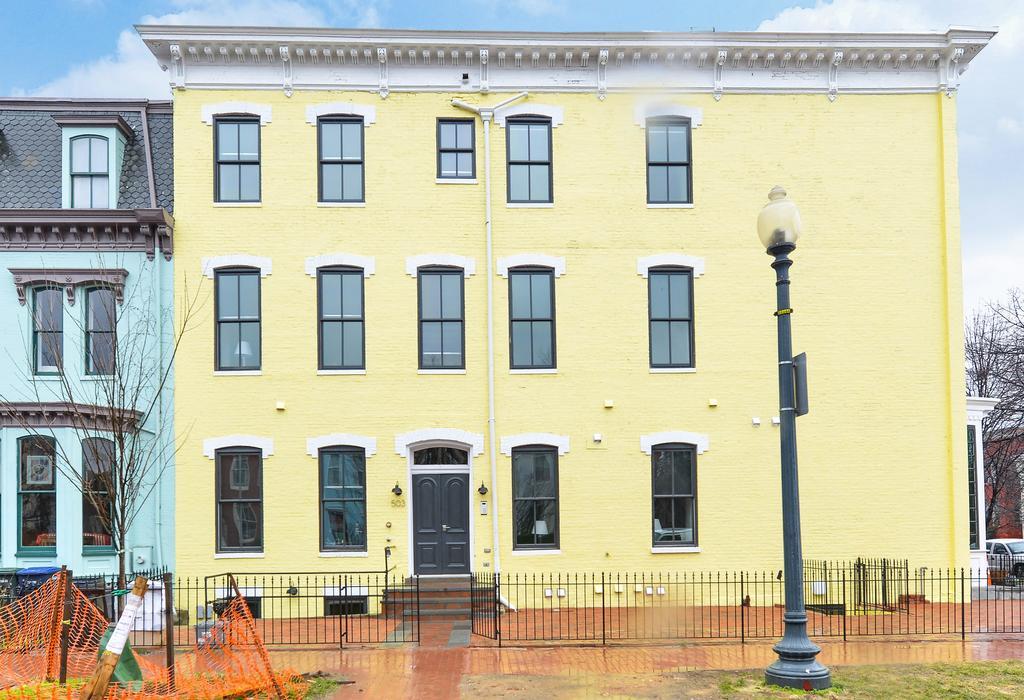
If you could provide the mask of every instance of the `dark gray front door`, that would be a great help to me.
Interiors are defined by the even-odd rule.
[[[415,573],[420,574],[461,574],[470,572],[468,524],[469,518],[468,474],[413,474],[413,506]]]

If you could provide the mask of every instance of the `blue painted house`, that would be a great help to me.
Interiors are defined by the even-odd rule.
[[[173,565],[173,338],[172,117],[170,103],[133,100],[0,99],[0,568],[67,564],[77,574],[118,572],[119,529],[125,531],[123,546],[128,571]],[[121,478],[139,488],[130,524],[115,485]]]

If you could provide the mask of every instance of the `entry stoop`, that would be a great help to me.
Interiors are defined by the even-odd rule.
[[[426,577],[419,578],[419,614],[425,620],[471,620],[471,595],[470,578],[467,574],[460,576]],[[414,617],[416,613],[417,584],[415,578],[407,578],[401,588],[395,588],[388,591],[384,603],[389,613],[397,616],[401,608],[401,615],[406,618]]]

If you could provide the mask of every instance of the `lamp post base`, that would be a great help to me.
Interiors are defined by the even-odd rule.
[[[831,688],[832,683],[829,669],[820,663],[814,658],[821,649],[807,639],[806,644],[788,645],[783,640],[773,648],[780,657],[765,670],[765,682],[770,685],[799,689],[807,691]]]

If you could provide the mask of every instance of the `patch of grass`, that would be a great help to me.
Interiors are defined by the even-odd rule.
[[[332,678],[323,677],[319,677],[311,680],[306,698],[310,700],[314,700],[327,697],[332,691],[341,684]]]

